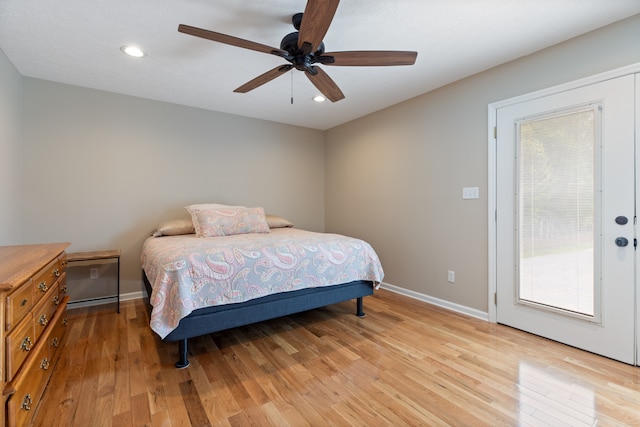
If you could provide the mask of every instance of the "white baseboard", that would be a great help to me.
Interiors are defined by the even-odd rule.
[[[441,307],[450,310],[483,320],[489,321],[489,314],[485,312],[455,303],[403,288],[384,282],[379,286],[383,289],[405,296]],[[68,308],[79,308],[112,303],[116,301],[115,297],[110,299],[69,302]],[[146,298],[146,292],[139,291],[120,295],[120,302],[131,300]]]
[[[89,300],[71,301],[67,305],[69,309],[87,307],[100,305],[107,304],[111,304],[116,302],[116,296],[110,298]],[[146,297],[146,292],[142,291],[123,294],[120,295],[120,302],[144,298]]]
[[[134,292],[120,295],[120,302],[125,301],[138,299],[145,298],[147,297],[147,293],[144,291],[137,291],[139,292]]]
[[[380,288],[405,296],[441,307],[453,311],[486,321],[489,321],[489,314],[485,312],[455,303],[437,298],[424,294],[403,288],[383,282],[382,282]]]

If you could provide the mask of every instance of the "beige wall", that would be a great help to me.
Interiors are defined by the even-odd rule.
[[[70,251],[117,249],[122,251],[122,293],[141,291],[139,255],[142,243],[159,221],[187,216],[184,206],[193,203],[213,202],[265,207],[267,211],[285,216],[298,226],[319,231],[324,229],[324,134],[320,131],[262,121],[29,78],[24,78],[24,203],[24,243],[71,241]]]
[[[22,78],[16,69],[9,61],[4,52],[0,49],[0,245],[20,244],[22,240],[22,114]]]
[[[487,109],[489,103],[574,80],[640,61],[640,14],[629,19],[471,77],[326,132],[326,192],[325,219],[326,231],[347,233],[367,239],[380,255],[386,273],[385,282],[422,294],[485,312],[488,308]],[[462,200],[461,194],[464,186],[480,187],[480,200]],[[447,270],[455,271],[456,284],[447,283]]]

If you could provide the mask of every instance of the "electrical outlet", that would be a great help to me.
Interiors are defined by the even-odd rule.
[[[450,283],[454,283],[455,281],[455,275],[454,271],[448,271],[448,282]]]
[[[98,268],[90,268],[90,279],[98,279],[99,277],[99,272]]]

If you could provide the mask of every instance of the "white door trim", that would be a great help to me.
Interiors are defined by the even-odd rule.
[[[636,167],[636,186],[635,190],[636,201],[640,201],[640,174],[638,171],[638,165],[640,165],[640,151],[638,148],[640,144],[640,74],[636,74],[635,81],[635,95],[636,99],[635,124],[636,158],[635,157]],[[638,277],[638,265],[636,268],[636,289],[635,314],[636,334],[635,338],[636,360],[636,365],[640,365],[640,289],[638,289],[639,278]],[[636,216],[640,216],[640,212],[636,212]],[[640,238],[637,234],[634,238]],[[636,225],[636,234],[638,228]],[[637,252],[635,257],[638,257]]]
[[[497,206],[496,175],[497,167],[496,138],[495,131],[497,111],[500,108],[573,89],[640,72],[640,62],[630,65],[553,87],[488,104],[488,224],[488,320],[493,323],[497,322],[495,296],[497,289],[497,242],[496,238],[497,228],[496,218]]]

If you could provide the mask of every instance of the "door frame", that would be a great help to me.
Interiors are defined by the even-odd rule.
[[[496,175],[497,171],[497,136],[496,132],[497,120],[497,109],[515,104],[571,90],[627,75],[640,73],[640,62],[630,65],[534,92],[495,102],[488,105],[488,124],[487,128],[488,146],[488,242],[488,322],[497,323],[497,306],[496,302],[497,288],[497,183]],[[640,292],[636,291],[636,331],[640,335],[640,316],[638,316],[638,307],[640,307]],[[636,143],[640,145],[640,107],[636,112]],[[640,84],[636,78],[636,104],[640,103]],[[639,201],[640,180],[636,175],[636,196]],[[636,348],[636,361],[640,359],[639,344]],[[640,159],[640,154],[636,152],[636,165]],[[638,289],[638,279],[636,275],[636,289]],[[637,336],[635,342],[640,342]]]

